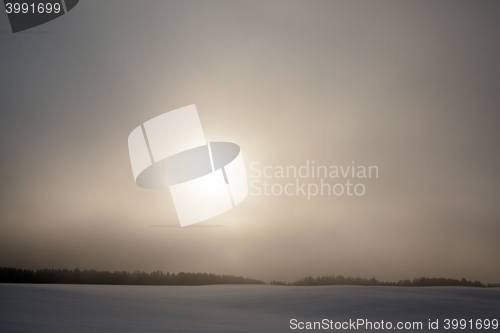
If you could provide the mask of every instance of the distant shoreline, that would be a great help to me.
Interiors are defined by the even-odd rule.
[[[125,271],[115,272],[84,269],[85,270],[76,269],[72,270],[66,269],[47,269],[31,270],[6,267],[0,267],[0,283],[29,284],[66,284],[99,285],[172,285],[184,286],[232,284],[250,284],[296,286],[319,286],[340,285],[363,286],[386,286],[409,287],[452,286],[487,288],[495,288],[500,287],[500,283],[491,283],[485,284],[479,281],[472,281],[464,279],[432,278],[421,277],[411,280],[401,280],[397,282],[384,282],[371,277],[371,279],[347,277],[340,275],[323,276],[314,278],[310,276],[290,283],[274,280],[269,283],[260,280],[231,275],[219,275],[211,273],[189,273],[181,272],[176,274],[168,272],[156,271],[149,273],[137,271],[130,273]]]

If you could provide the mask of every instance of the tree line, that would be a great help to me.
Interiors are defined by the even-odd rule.
[[[426,277],[416,278],[412,280],[401,280],[397,282],[386,282],[380,281],[374,278],[369,279],[356,277],[357,278],[331,275],[314,278],[311,276],[289,283],[274,280],[269,283],[275,285],[302,286],[340,285],[380,286],[404,286],[413,287],[436,286],[460,286],[489,288],[500,287],[500,283],[491,283],[485,284],[478,281],[472,281],[462,278],[462,280],[445,278],[428,278]]]
[[[161,271],[156,271],[149,273],[138,271],[133,272],[119,271],[112,272],[108,271],[70,269],[41,269],[37,270],[19,269],[7,267],[0,267],[0,283],[62,284],[93,284],[116,285],[203,285],[226,284],[266,284],[260,280],[230,275],[220,275],[209,273],[165,273]],[[484,284],[479,281],[472,281],[464,279],[430,278],[423,277],[411,280],[401,280],[397,282],[384,282],[373,278],[369,279],[356,277],[345,277],[341,275],[331,275],[313,278],[309,276],[290,283],[274,280],[268,283],[272,285],[303,286],[346,285],[371,286],[405,286],[409,287],[430,286],[447,286],[486,287],[500,287],[500,283],[492,283]]]
[[[246,278],[240,276],[226,275],[219,275],[208,273],[187,273],[181,272],[177,274],[173,273],[158,271],[149,273],[137,271],[131,273],[124,271],[117,271],[113,272],[107,271],[90,270],[86,269],[82,270],[78,269],[71,270],[67,269],[47,269],[31,270],[11,268],[0,268],[0,283],[22,283],[45,284],[93,284],[116,285],[201,285],[224,284],[264,284],[264,282],[256,279]]]

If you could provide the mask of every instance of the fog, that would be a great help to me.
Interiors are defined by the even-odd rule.
[[[240,275],[266,280],[291,281],[309,275],[341,274],[392,281],[425,276],[500,282],[500,210],[499,206],[500,126],[500,3],[460,1],[272,1],[85,1],[58,20],[12,35],[6,15],[0,15],[0,265],[22,268],[88,268],[108,270],[182,271]],[[319,196],[251,195],[234,209],[199,224],[224,227],[172,228],[179,223],[169,190],[145,190],[135,186],[128,154],[127,137],[135,127],[159,114],[195,103],[207,141],[231,141],[241,146],[249,181],[256,179],[250,165],[257,161],[262,166],[303,166],[308,161],[327,166],[378,166],[379,176],[361,180],[366,188],[364,195]],[[272,179],[266,180],[284,185],[296,179]]]

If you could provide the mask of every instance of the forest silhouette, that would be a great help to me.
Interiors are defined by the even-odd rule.
[[[65,269],[40,269],[36,271],[12,268],[0,268],[0,283],[67,284],[93,284],[116,285],[199,285],[222,284],[264,284],[264,282],[259,280],[230,275],[219,275],[208,273],[187,273],[181,272],[177,274],[168,272],[156,271],[149,273],[139,271],[135,271],[131,273],[124,271],[117,271],[113,272],[107,271],[90,270],[86,269],[82,270],[78,269],[71,270]]]
[[[113,272],[84,269],[85,270],[76,269],[72,270],[66,269],[43,269],[33,270],[5,267],[0,269],[0,283],[58,284],[91,284],[114,285],[204,285],[227,284],[267,284],[261,280],[231,275],[219,275],[211,273],[165,273],[161,271],[155,271],[150,273],[135,271],[131,273],[124,271],[117,271]],[[403,280],[396,282],[383,282],[373,278],[369,279],[330,275],[314,278],[310,276],[290,283],[274,280],[268,283],[272,285],[303,286],[346,285],[369,286],[391,286],[414,287],[437,286],[458,286],[487,288],[488,287],[500,287],[500,283],[491,283],[485,284],[478,281],[470,281],[463,278],[461,280],[444,278],[428,278],[424,277],[411,280]]]
[[[391,286],[414,287],[437,286],[455,286],[474,287],[489,288],[500,287],[500,283],[491,283],[485,284],[478,281],[471,281],[464,278],[460,280],[456,279],[442,278],[428,278],[426,277],[416,278],[412,280],[401,280],[397,282],[386,282],[380,281],[374,278],[368,279],[356,277],[345,277],[341,275],[336,276],[332,275],[313,278],[311,276],[289,283],[274,280],[269,283],[272,285],[303,286],[341,285],[377,286]]]

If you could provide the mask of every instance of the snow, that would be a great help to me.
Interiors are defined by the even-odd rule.
[[[426,288],[340,286],[298,287],[259,285],[164,286],[52,285],[0,284],[0,333],[17,332],[184,332],[290,332],[290,320],[294,318],[302,322],[326,319],[336,321],[355,320],[359,318],[375,321],[422,321],[425,329],[429,319],[453,319],[500,318],[500,288],[488,289],[456,287],[432,287]],[[441,329],[433,332],[446,332]]]

